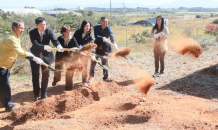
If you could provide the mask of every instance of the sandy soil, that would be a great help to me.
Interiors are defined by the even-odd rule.
[[[155,78],[155,83],[146,95],[140,92],[138,87],[134,83],[134,79],[144,77],[148,73],[152,75],[154,72],[154,62],[152,50],[140,56],[133,56],[134,62],[128,61],[123,58],[110,57],[109,62],[109,66],[113,68],[109,72],[109,76],[112,81],[108,82],[102,81],[102,68],[96,67],[96,73],[95,80],[91,83],[89,87],[82,87],[81,80],[81,74],[77,73],[74,77],[75,85],[74,90],[69,92],[64,91],[64,75],[61,81],[53,88],[51,84],[53,75],[51,74],[47,99],[33,103],[32,100],[33,95],[31,81],[17,82],[11,82],[12,90],[12,101],[18,103],[16,114],[12,113],[5,113],[3,108],[0,109],[0,130],[27,130],[34,129],[39,130],[58,129],[95,129],[99,130],[104,129],[118,129],[129,130],[134,129],[149,130],[168,129],[166,130],[185,129],[191,130],[194,129],[200,130],[211,129],[218,129],[218,82],[216,72],[217,60],[218,56],[216,43],[215,42],[204,48],[203,54],[197,59],[188,55],[182,55],[170,50],[167,52],[165,61],[166,67],[164,76]],[[23,116],[30,108],[35,110],[36,114]],[[42,111],[36,111],[40,109]]]

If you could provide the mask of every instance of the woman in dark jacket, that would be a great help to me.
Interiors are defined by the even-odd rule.
[[[75,38],[71,36],[71,28],[69,26],[65,25],[61,28],[61,33],[62,35],[57,39],[60,43],[63,48],[77,48],[79,47],[77,42]],[[69,51],[59,52],[57,51],[56,53],[55,68],[56,69],[62,70],[63,68],[64,63],[66,68],[67,67],[67,63],[71,62],[73,57],[73,52],[71,51],[67,52]],[[73,84],[72,78],[73,76],[72,71],[67,71],[65,75],[66,75],[66,81],[65,90],[70,91],[68,90],[72,90]],[[61,76],[61,72],[56,71],[55,73],[54,71],[54,80],[52,84],[54,87],[59,80],[60,82]]]
[[[92,33],[91,32],[91,23],[89,21],[85,20],[84,20],[81,25],[81,28],[75,31],[74,35],[72,36],[75,37],[80,47],[80,48],[85,45],[89,43],[94,43],[94,38]],[[85,67],[85,70],[83,71],[82,78],[83,86],[88,86],[87,83],[87,66],[89,57],[87,56],[80,56],[80,58]]]
[[[151,32],[151,37],[154,38],[153,47],[155,63],[155,72],[153,76],[154,77],[158,76],[162,76],[164,73],[164,59],[166,52],[168,49],[167,43],[167,39],[169,36],[169,32],[168,28],[164,25],[164,18],[162,16],[158,16],[156,19],[156,23]],[[158,73],[159,67],[159,61],[160,63],[160,73]]]

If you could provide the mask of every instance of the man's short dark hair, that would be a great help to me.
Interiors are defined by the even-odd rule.
[[[21,20],[16,20],[12,22],[12,29],[13,31],[13,26],[18,27],[19,25],[19,23],[23,23],[23,24],[25,23]]]
[[[44,21],[45,21],[47,20],[43,17],[39,17],[35,19],[35,24],[37,24],[37,25]]]
[[[100,20],[108,19],[108,18],[104,16],[100,18],[102,19]]]

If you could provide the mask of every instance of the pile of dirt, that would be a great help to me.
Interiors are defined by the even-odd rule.
[[[122,89],[122,86],[120,86],[116,83],[112,81],[113,82],[106,82],[100,81],[102,82],[95,82],[89,87],[82,88],[76,89],[72,91],[61,94],[54,97],[50,97],[46,99],[40,100],[36,102],[32,102],[31,105],[26,105],[16,109],[12,112],[10,116],[14,122],[24,122],[28,120],[36,120],[54,119],[58,119],[62,116],[61,115],[67,112],[74,111],[80,108],[91,104],[96,101],[99,101],[101,96],[102,97],[107,96],[116,93]]]
[[[18,121],[24,122],[28,120],[36,120],[53,119],[60,118],[60,114],[61,115],[66,112],[71,111],[73,111],[86,105],[94,101],[92,96],[92,99],[91,96],[87,97],[85,97],[81,94],[80,90],[76,90],[71,92],[62,94],[54,97],[55,98],[49,98],[35,102],[28,106],[23,106],[19,108],[15,109],[15,111],[11,112],[11,116],[15,122],[20,122]]]
[[[130,54],[131,50],[129,47],[126,47],[124,48],[120,51],[115,54],[115,56],[119,56],[124,57]]]

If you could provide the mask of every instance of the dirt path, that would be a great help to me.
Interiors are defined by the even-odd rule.
[[[23,129],[29,130],[34,129],[46,130],[51,129],[117,129],[141,129],[145,130],[172,129],[172,130],[179,129],[196,129],[200,130],[211,129],[218,129],[218,82],[215,70],[217,63],[217,48],[213,45],[209,45],[205,50],[198,60],[187,55],[183,56],[171,51],[167,52],[165,61],[166,67],[165,76],[156,78],[155,79],[156,84],[150,90],[147,95],[143,95],[133,83],[132,79],[143,77],[146,71],[151,74],[153,74],[154,66],[152,52],[142,56],[135,56],[135,61],[133,62],[127,61],[121,58],[110,58],[109,65],[113,68],[110,72],[109,75],[113,82],[107,83],[102,81],[102,70],[97,67],[95,81],[87,88],[80,87],[81,85],[81,77],[78,73],[75,77],[75,89],[70,92],[64,92],[64,77],[62,80],[56,87],[51,87],[51,83],[52,79],[50,79],[48,94],[49,98],[46,100],[51,102],[61,97],[60,95],[67,97],[67,104],[74,105],[74,110],[70,110],[66,107],[62,113],[58,113],[56,117],[52,119],[46,117],[41,119],[34,119],[30,118],[24,122],[14,122],[14,120],[9,113],[5,113],[3,108],[0,109],[0,126],[2,130]],[[18,107],[31,106],[32,94],[32,87],[30,82],[18,83],[12,82],[13,87],[12,92],[13,96],[12,101],[19,103]]]

